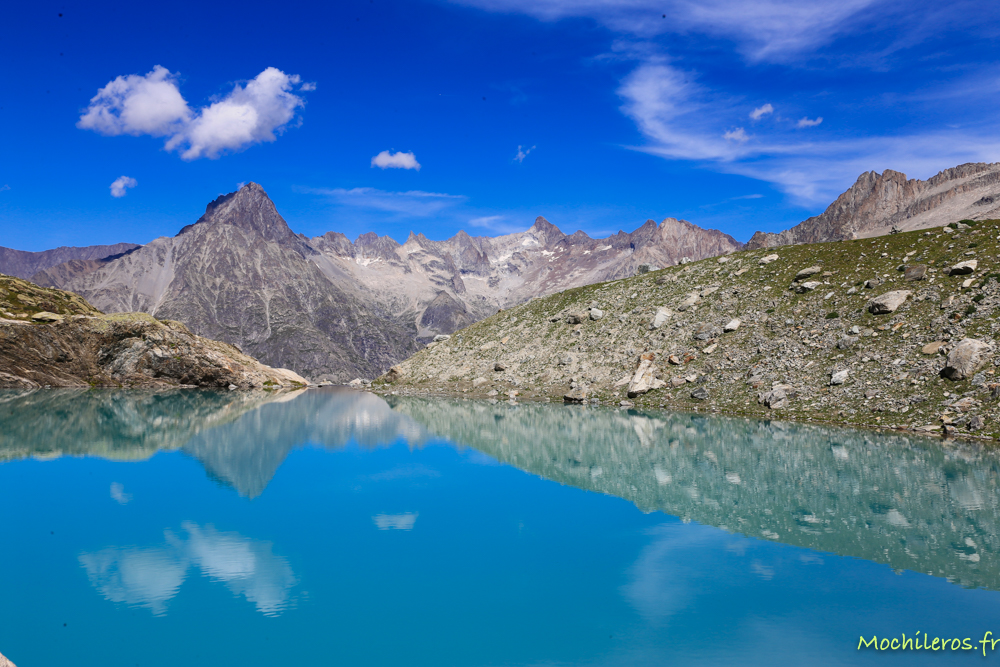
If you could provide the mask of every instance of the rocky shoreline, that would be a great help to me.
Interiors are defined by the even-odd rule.
[[[996,380],[996,314],[1000,303],[999,222],[985,221],[868,239],[747,251],[572,290],[523,304],[439,340],[372,383],[378,393],[593,403],[719,413],[795,421],[907,430],[952,436],[1000,438],[1000,384]]]

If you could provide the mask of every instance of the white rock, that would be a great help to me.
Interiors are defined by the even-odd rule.
[[[741,324],[741,320],[737,318],[732,320],[724,326],[723,330],[726,332],[732,332],[738,330]]]
[[[962,286],[963,288],[967,288],[971,286],[973,284],[974,280],[975,279],[967,279],[963,281]]]
[[[848,378],[849,374],[849,370],[846,369],[832,373],[831,378],[830,385],[840,385],[845,383]]]
[[[832,298],[835,294],[834,292],[829,292],[824,296],[824,300],[828,300]]]
[[[822,285],[822,282],[816,281],[810,281],[794,286],[794,290],[798,293],[804,293],[813,290]]]
[[[912,293],[907,290],[898,290],[888,292],[871,300],[868,305],[868,310],[873,314],[886,314],[894,312],[901,306]]]
[[[776,254],[772,254],[761,258],[759,262],[762,266],[770,263],[779,259],[779,256]]]
[[[695,292],[688,295],[678,306],[678,310],[682,312],[687,310],[698,303],[700,299],[699,294]]]
[[[978,260],[971,260],[960,262],[950,267],[949,275],[965,275],[973,273],[978,268]]]
[[[813,275],[823,272],[821,266],[812,266],[801,270],[795,275],[795,280],[802,280]]]
[[[953,380],[961,380],[971,377],[987,363],[992,354],[991,346],[977,339],[962,339],[948,355],[946,365],[940,374],[945,378]]]
[[[710,354],[716,350],[718,346],[718,344],[717,343],[713,343],[702,350],[703,354]]]
[[[723,256],[718,258],[718,260],[717,260],[719,264],[723,264],[729,262],[730,258],[726,256]]]
[[[662,307],[658,307],[650,326],[651,329],[657,329],[664,325],[668,321],[672,314],[669,308]]]
[[[589,312],[589,318],[594,321],[602,319],[604,315],[603,311],[597,308],[591,308]]]
[[[439,334],[435,336],[434,335],[433,342],[442,342],[450,340],[451,336],[443,334]]]

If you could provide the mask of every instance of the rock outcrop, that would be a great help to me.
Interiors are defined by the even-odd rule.
[[[985,220],[1000,217],[1000,163],[970,163],[942,171],[928,180],[908,179],[905,174],[890,170],[879,173],[872,171],[861,174],[855,184],[840,196],[820,215],[812,217],[789,229],[778,233],[756,232],[747,244],[748,249],[768,248],[799,243],[813,243],[884,235],[894,231],[907,231],[936,227],[964,219]]]
[[[232,346],[194,335],[180,322],[160,321],[144,313],[88,316],[78,315],[49,324],[33,324],[21,321],[0,320],[0,388],[73,387],[78,386],[161,387],[190,386],[224,388],[267,388],[283,386],[304,386],[308,381],[292,371],[265,366]]]

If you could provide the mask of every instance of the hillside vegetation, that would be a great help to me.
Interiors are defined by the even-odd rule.
[[[500,312],[424,349],[374,382],[377,390],[402,394],[434,394],[612,403],[935,431],[960,429],[1000,437],[994,355],[1000,292],[1000,221],[992,220],[866,239],[746,251],[562,292]]]

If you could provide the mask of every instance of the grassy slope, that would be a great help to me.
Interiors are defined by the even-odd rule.
[[[527,398],[560,398],[574,383],[602,402],[624,400],[625,388],[612,385],[633,372],[639,353],[654,351],[661,379],[694,378],[678,387],[667,386],[635,399],[635,404],[868,425],[921,426],[937,423],[944,412],[961,425],[973,414],[986,420],[985,434],[1000,436],[997,407],[987,387],[940,379],[945,356],[920,353],[927,342],[972,337],[992,342],[998,327],[994,314],[1000,303],[999,221],[983,221],[950,234],[935,230],[897,234],[878,238],[742,252],[730,255],[725,263],[713,258],[622,280],[574,289],[515,307],[459,331],[450,340],[430,346],[399,366],[401,377],[384,389],[405,393],[443,393],[485,396],[493,389],[502,397],[512,390]],[[897,289],[912,290],[911,298],[894,314],[871,315],[865,307],[872,297]],[[759,403],[759,395],[776,384],[791,385],[797,394],[788,407],[773,411]],[[831,275],[808,278],[825,282],[815,290],[800,295],[789,289],[798,270],[817,264]],[[744,322],[736,332],[717,335],[717,349],[704,353],[711,341],[694,340],[693,332],[700,323],[721,328],[734,317]],[[929,265],[927,280],[906,283],[898,267],[903,263]],[[564,315],[571,312],[585,314],[592,303],[605,312],[602,320],[567,325]],[[940,269],[975,257],[979,269],[970,276],[945,276]],[[658,306],[674,311],[666,326],[650,331],[649,323]],[[966,393],[980,402],[963,413],[946,405]],[[676,307],[691,293],[703,294],[700,305],[680,314]],[[855,325],[862,331],[856,343],[844,350],[836,345]],[[849,369],[850,377],[844,385],[830,386],[831,371]],[[710,400],[696,400],[690,395],[697,386],[709,390]],[[873,289],[863,288],[863,281],[879,277],[884,283]],[[773,253],[780,259],[762,266],[759,259]],[[677,367],[666,362],[671,353],[685,362]],[[995,382],[992,364],[985,369],[987,384]],[[966,277],[975,279],[969,288],[961,288]],[[507,367],[494,372],[495,361]]]
[[[74,315],[99,315],[99,311],[77,294],[55,289],[41,287],[25,280],[0,274],[0,318],[26,320],[38,312],[49,312],[65,316]]]

